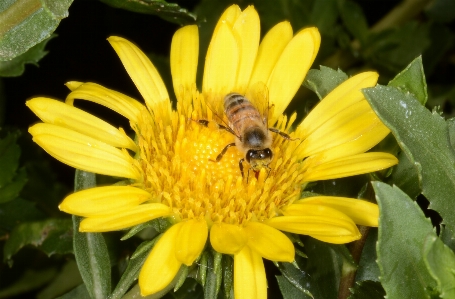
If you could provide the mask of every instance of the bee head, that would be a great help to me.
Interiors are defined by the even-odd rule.
[[[252,149],[247,151],[246,156],[247,157],[245,157],[247,161],[251,166],[253,170],[258,171],[262,168],[264,167],[268,167],[273,157],[273,154],[271,150],[272,149],[266,148],[265,149],[257,150]]]

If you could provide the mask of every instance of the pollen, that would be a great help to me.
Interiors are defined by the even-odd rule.
[[[285,141],[280,137],[274,136],[273,148],[274,158],[268,169],[263,169],[259,172],[251,171],[247,162],[243,161],[244,171],[243,178],[238,164],[244,156],[236,147],[230,147],[217,163],[216,159],[227,144],[235,142],[235,136],[216,125],[217,120],[211,114],[209,109],[198,109],[204,103],[202,95],[194,92],[181,97],[185,100],[179,102],[176,110],[171,112],[169,119],[154,119],[148,110],[143,110],[135,127],[140,151],[138,159],[144,179],[141,187],[152,194],[153,201],[168,205],[173,209],[174,217],[178,221],[195,218],[205,218],[209,224],[223,222],[231,224],[243,224],[248,220],[263,221],[276,216],[279,210],[299,198],[302,178],[302,167],[292,157],[292,150],[297,144],[286,147],[291,141]],[[204,126],[196,121],[200,119],[209,120],[209,126]],[[282,119],[282,128],[287,121]]]

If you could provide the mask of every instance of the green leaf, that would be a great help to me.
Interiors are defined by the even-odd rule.
[[[0,204],[0,228],[7,231],[11,231],[15,226],[27,221],[35,221],[43,219],[45,216],[40,210],[36,208],[35,203],[30,202],[20,198],[14,200],[4,204]]]
[[[455,253],[448,247],[436,236],[429,236],[426,240],[424,246],[424,252],[425,262],[432,276],[437,281],[441,299],[446,299],[455,298]]]
[[[137,279],[138,279],[139,273],[145,260],[148,256],[151,250],[143,250],[139,253],[136,253],[142,249],[138,248],[133,255],[135,258],[129,260],[128,265],[111,295],[110,294],[109,299],[120,299]],[[143,242],[143,244],[147,242]]]
[[[311,275],[305,271],[296,267],[296,266],[290,263],[278,263],[278,268],[283,275],[281,276],[284,278],[298,291],[299,297],[308,298],[318,298],[312,292],[316,291],[317,293],[319,290],[316,281],[313,280]],[[302,262],[303,258],[295,256],[297,257],[295,259],[299,266]],[[293,293],[296,291],[293,289],[287,291]],[[287,287],[287,285],[284,286]]]
[[[136,251],[132,254],[131,259],[131,260],[135,259],[139,257],[144,253],[148,253],[159,239],[162,236],[158,236],[158,237],[148,241],[143,242],[137,247]]]
[[[288,299],[301,298],[305,299],[314,298],[310,296],[305,294],[301,294],[303,293],[291,283],[284,276],[278,275],[276,277],[283,299]]]
[[[320,1],[321,5],[326,4],[328,9],[330,9],[330,0],[306,1],[285,0],[277,1],[271,1],[255,0],[253,3],[259,14],[261,19],[261,31],[266,32],[273,26],[280,22],[287,20],[290,22],[295,32],[306,26],[310,26],[310,20],[312,12],[321,12],[320,9],[313,9],[314,3]],[[324,17],[323,13],[318,16]]]
[[[452,209],[455,205],[455,153],[449,142],[449,134],[447,124],[441,116],[430,112],[424,107],[410,94],[400,92],[397,88],[378,85],[373,88],[368,88],[363,91],[369,103],[385,125],[390,129],[408,158],[415,166],[421,177],[422,192],[430,202],[430,208],[440,213],[444,222],[451,230],[455,230],[455,214]]]
[[[453,232],[448,229],[448,228],[444,226],[440,226],[441,230],[439,236],[440,238],[446,246],[447,246],[453,251],[455,251],[455,238]]]
[[[319,31],[323,34],[333,34],[333,29],[336,24],[339,13],[338,14],[337,0],[320,0],[314,1],[309,17],[309,23],[313,26],[317,27]]]
[[[3,188],[6,184],[10,183],[15,175],[19,165],[19,158],[21,154],[21,150],[16,142],[19,135],[18,131],[15,133],[8,133],[6,137],[0,140],[0,188]],[[0,203],[3,202],[7,202],[0,199]]]
[[[398,156],[399,164],[395,166],[393,171],[391,175],[387,181],[388,184],[397,186],[403,191],[410,197],[414,200],[421,192],[421,188],[419,179],[419,175],[414,164],[411,163],[404,152],[400,152]]]
[[[55,299],[91,299],[91,298],[84,284],[82,284],[80,285],[64,295],[57,298]]]
[[[144,229],[148,228],[153,227],[153,224],[149,221],[135,226],[130,229],[121,239],[123,241],[124,241],[134,236],[138,233]]]
[[[340,15],[343,22],[348,31],[357,39],[362,43],[366,40],[369,32],[368,23],[362,9],[359,4],[349,0],[340,0],[339,5]]]
[[[380,272],[377,262],[376,264],[377,256],[376,251],[376,247],[378,236],[378,232],[377,228],[369,228],[368,234],[360,259],[357,272],[356,273],[356,281],[364,281],[368,280],[373,281],[379,281]]]
[[[161,298],[165,299],[201,299],[205,298],[204,295],[202,288],[194,279],[188,277],[178,291],[174,292],[170,292],[166,294],[166,295]],[[150,298],[150,299],[154,299],[153,294]]]
[[[56,276],[58,272],[56,268],[46,268],[48,269],[36,270],[26,270],[19,280],[4,289],[0,290],[0,298],[11,298],[18,295],[30,292],[41,287],[46,284],[50,281]]]
[[[47,299],[54,298],[71,290],[82,283],[82,279],[78,270],[76,262],[73,260],[69,260],[59,271],[58,275],[42,290],[38,294],[36,298],[39,299]]]
[[[427,23],[407,22],[402,26],[376,33],[371,33],[364,45],[362,55],[369,61],[381,68],[385,68],[395,73],[400,71],[406,67],[409,63],[431,46],[429,31],[430,25]]]
[[[29,49],[51,36],[62,19],[68,16],[68,8],[74,0],[62,0],[58,1],[44,0],[17,0],[15,1],[9,1],[5,4],[0,6],[0,18],[3,22],[0,22],[0,61],[8,61],[24,53]]]
[[[278,263],[279,269],[285,278],[289,280],[301,293],[314,298],[337,298],[337,292],[339,284],[342,264],[344,259],[329,245],[325,243],[308,237],[304,241],[304,248],[308,258],[295,257],[296,264],[286,263]],[[297,265],[298,269],[294,266]]]
[[[126,10],[139,13],[156,15],[165,20],[174,23],[185,25],[193,23],[196,21],[196,16],[185,9],[174,3],[169,3],[165,1],[161,0],[133,0],[129,1],[119,0],[100,0],[104,3],[116,8],[120,8]]]
[[[332,90],[343,82],[349,78],[344,72],[339,69],[336,71],[328,67],[320,66],[320,70],[311,69],[308,73],[303,84],[303,85],[311,90],[316,93],[320,100],[321,100]]]
[[[428,96],[427,91],[427,86],[421,56],[419,56],[411,62],[408,66],[393,79],[389,82],[388,86],[393,86],[397,88],[404,93],[411,92],[414,96],[422,105],[426,104]]]
[[[385,292],[380,283],[375,281],[359,281],[361,282],[356,282],[356,283],[355,287],[351,289],[351,295],[347,298],[350,299],[381,299],[385,298]]]
[[[19,131],[11,131],[2,139],[0,139],[0,165],[3,167],[0,167],[0,204],[5,203],[14,199],[17,198],[25,185],[27,181],[27,174],[24,167],[19,169],[19,158],[21,154],[21,149],[17,143],[20,133]]]
[[[70,219],[49,219],[48,220],[36,222],[27,222],[19,225],[14,228],[4,246],[4,261],[10,262],[12,256],[20,249],[27,245],[32,245],[40,249],[49,256],[56,254],[63,254],[72,253],[72,224]]]
[[[423,58],[424,68],[426,72],[427,76],[431,75],[436,68],[444,60],[447,54],[452,48],[454,44],[455,40],[455,35],[452,29],[447,26],[443,24],[434,22],[435,23],[430,23],[429,35],[431,40],[431,46],[423,52]]]
[[[448,127],[449,133],[450,144],[453,149],[455,149],[455,118],[451,118],[446,121]]]
[[[37,66],[39,61],[45,56],[47,55],[48,51],[45,51],[44,49],[46,45],[55,35],[51,35],[50,37],[33,46],[24,53],[17,56],[10,60],[6,61],[0,61],[0,77],[16,77],[22,75],[25,69],[25,64],[33,64]]]
[[[366,175],[360,175],[358,176],[338,179],[332,180],[328,180],[320,181],[313,185],[314,186],[307,187],[305,191],[309,191],[318,194],[316,195],[334,196],[338,196],[351,197],[358,198],[359,193],[362,187],[369,183],[369,177]]]
[[[234,276],[233,269],[233,259],[231,256],[227,255],[223,255],[222,260],[223,281],[223,286],[225,298],[231,298],[231,294],[233,294],[233,274]]]
[[[217,298],[217,295],[219,291],[219,288],[221,284],[222,272],[220,267],[219,266],[216,272],[215,271],[214,256],[206,250],[208,258],[207,259],[207,269],[205,282],[204,287],[204,298]]]
[[[455,20],[455,2],[451,0],[436,0],[431,2],[429,6],[427,7],[425,13],[426,11],[427,16],[437,22],[440,22],[447,23],[452,21]]]
[[[431,276],[424,262],[424,257],[423,248],[425,240],[428,236],[436,236],[433,230],[430,220],[426,218],[418,205],[414,202],[403,192],[396,187],[392,187],[386,184],[379,182],[372,182],[380,210],[378,244],[377,243],[378,264],[380,269],[381,275],[380,279],[389,299],[418,298],[431,298],[432,292],[436,286],[436,282]]]
[[[175,294],[176,291],[177,292],[184,283],[185,282],[189,272],[189,267],[185,265],[181,265],[181,270],[178,276],[174,277],[177,278],[176,283],[173,290]]]
[[[111,269],[109,256],[106,244],[102,233],[83,233],[79,232],[79,227],[82,217],[73,216],[73,232],[74,252],[81,275],[85,285],[92,299],[106,299],[111,290]],[[85,189],[96,187],[96,178],[95,174],[83,171],[76,170],[75,181],[75,192]]]
[[[0,188],[0,203],[4,203],[12,200],[18,197],[23,188],[27,182],[28,181],[27,176],[27,172],[26,174],[25,168],[20,168],[17,174],[17,175],[12,178],[12,180]]]

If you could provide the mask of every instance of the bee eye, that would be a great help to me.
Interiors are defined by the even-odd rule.
[[[248,150],[247,154],[246,155],[246,159],[248,163],[250,162],[251,158],[254,158],[255,154],[256,151],[252,150]]]
[[[272,151],[268,148],[264,150],[267,157],[269,157],[270,159],[274,156],[273,155]]]

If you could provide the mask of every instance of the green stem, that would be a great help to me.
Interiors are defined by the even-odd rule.
[[[354,287],[355,277],[356,273],[355,269],[353,272],[351,265],[347,266],[350,269],[345,269],[347,264],[345,263],[343,266],[342,272],[343,274],[340,280],[338,295],[338,299],[346,299],[351,295],[350,288]],[[360,226],[359,230],[362,235],[361,239],[357,241],[350,244],[348,248],[356,264],[358,264],[367,238],[370,227]]]

